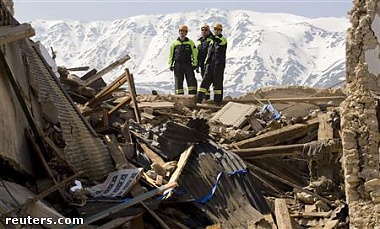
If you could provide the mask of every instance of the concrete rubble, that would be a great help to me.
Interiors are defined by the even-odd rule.
[[[347,83],[343,90],[339,88],[327,89],[293,86],[262,88],[237,98],[226,97],[221,107],[207,102],[197,104],[194,95],[170,95],[154,91],[149,95],[137,95],[132,74],[127,67],[113,82],[106,84],[101,77],[117,67],[128,64],[129,56],[122,57],[100,71],[86,67],[58,67],[42,45],[29,39],[35,32],[28,24],[20,25],[1,0],[1,26],[7,27],[7,34],[1,39],[0,66],[0,161],[1,165],[0,190],[0,228],[21,228],[6,223],[7,217],[83,218],[81,224],[61,225],[39,224],[37,228],[290,228],[375,228],[380,225],[379,129],[378,86],[379,47],[378,30],[380,11],[380,1],[356,1],[351,14],[352,28],[348,31],[347,48]]]

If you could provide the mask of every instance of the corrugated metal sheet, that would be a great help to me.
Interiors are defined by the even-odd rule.
[[[264,217],[254,206],[253,202],[263,206],[264,212],[267,213],[269,209],[260,191],[253,189],[253,185],[248,173],[232,174],[237,171],[246,169],[245,164],[240,160],[238,156],[229,153],[218,148],[217,145],[212,143],[200,143],[194,147],[194,151],[191,158],[188,162],[179,180],[179,187],[185,190],[188,195],[192,196],[195,200],[195,205],[202,209],[212,222],[217,223],[222,223],[224,228],[247,228],[249,222],[257,222]],[[197,202],[208,194],[209,194],[216,182],[219,172],[223,173],[214,195],[206,203],[202,204]]]
[[[66,158],[73,166],[75,170],[83,172],[83,175],[93,179],[99,179],[106,175],[114,169],[113,164],[106,145],[96,136],[92,134],[93,130],[86,125],[83,118],[75,108],[75,106],[65,94],[58,81],[52,73],[48,71],[48,67],[41,58],[33,46],[32,41],[27,40],[19,42],[22,54],[26,56],[28,61],[31,76],[37,84],[38,90],[38,100],[42,103],[51,100],[56,106],[59,116],[59,120],[61,124],[62,132],[66,145],[64,152]]]

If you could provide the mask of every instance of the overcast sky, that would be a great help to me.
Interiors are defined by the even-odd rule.
[[[214,8],[225,10],[235,10],[239,9],[250,10],[258,12],[289,13],[297,15],[315,18],[316,17],[348,17],[347,12],[351,9],[352,5],[351,0],[338,0],[334,1],[320,0],[298,1],[292,0],[281,0],[273,1],[269,0],[257,1],[229,1],[225,0],[221,1],[161,1],[157,0],[145,1],[143,0],[139,1],[117,0],[113,1],[97,0],[42,0],[38,1],[32,0],[14,0],[16,17],[21,22],[26,22],[38,19],[69,19],[85,21],[123,19],[131,16],[155,14],[164,14],[178,12],[187,12],[201,9]]]

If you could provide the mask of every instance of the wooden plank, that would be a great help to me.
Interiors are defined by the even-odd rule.
[[[70,168],[73,173],[75,170],[72,164],[67,161],[64,156],[62,150],[58,148],[54,142],[47,136],[42,134],[44,142],[52,149],[52,151],[57,157],[58,158],[64,162],[65,162],[66,166]]]
[[[196,108],[201,109],[207,109],[214,110],[218,110],[222,108],[222,106],[217,106],[213,104],[208,104],[204,102],[204,103],[201,104],[199,103],[196,104]]]
[[[289,213],[286,203],[285,199],[281,199],[277,198],[275,200],[275,215],[278,228],[285,229],[292,229],[291,219]]]
[[[303,153],[303,150],[306,144],[294,144],[290,145],[281,145],[275,146],[261,147],[242,149],[234,149],[229,151],[235,153],[238,155],[243,159],[251,159],[256,158],[254,159],[261,158],[276,157],[301,154]],[[333,152],[341,151],[342,147],[341,141],[337,140],[330,145],[332,153]],[[325,142],[320,142],[323,143]]]
[[[174,108],[174,104],[172,102],[164,101],[162,102],[143,102],[139,103],[139,107],[142,109],[143,108],[150,107],[154,109],[170,109]]]
[[[129,55],[126,55],[126,56],[119,59],[114,62],[105,68],[98,72],[94,75],[87,79],[86,79],[84,84],[83,87],[87,86],[92,83],[94,82],[103,76],[107,73],[111,71],[111,70],[124,63],[130,59],[131,59]]]
[[[134,83],[133,76],[129,73],[129,69],[127,67],[125,70],[125,73],[128,79],[128,81],[130,93],[132,100],[134,110],[136,121],[139,125],[141,122],[141,114],[137,103],[136,92],[135,86]]]
[[[143,112],[141,113],[142,117],[147,119],[152,120],[156,118],[156,116],[154,116],[154,115]]]
[[[103,218],[111,215],[134,205],[161,193],[171,188],[173,188],[177,186],[177,182],[172,182],[147,192],[143,194],[133,198],[128,201],[123,202],[117,205],[100,212],[89,217],[83,220],[83,224],[79,225],[69,225],[64,228],[66,229],[78,229],[83,227],[84,226]]]
[[[163,176],[161,175],[157,175],[155,183],[157,184],[155,185],[161,186],[163,183]]]
[[[164,160],[156,153],[148,147],[145,143],[141,143],[140,145],[144,152],[149,158],[153,163],[156,163],[162,166],[165,164]]]
[[[194,145],[192,145],[188,148],[181,154],[177,164],[177,168],[176,169],[173,173],[169,180],[169,183],[173,182],[177,182],[180,176],[186,165],[186,164],[190,157],[193,150]],[[166,197],[167,198],[168,198],[173,194],[170,191]]]
[[[285,103],[294,102],[292,103],[300,102],[304,103],[305,102],[325,102],[334,101],[338,102],[342,101],[347,97],[343,96],[328,96],[324,97],[299,97],[279,98],[275,98],[255,99],[236,99],[232,100],[233,102],[244,103],[260,103],[258,104],[266,103],[270,100],[270,103]]]
[[[172,175],[169,180],[169,183],[178,181],[179,177],[184,169],[186,164],[190,157],[193,150],[194,145],[192,145],[184,151],[181,155],[178,161],[177,167],[173,174]]]
[[[127,160],[125,156],[114,135],[104,135],[103,138],[105,142],[115,164],[115,168],[116,170],[125,168],[130,167],[130,163]]]
[[[305,144],[294,144],[292,145],[285,145],[273,146],[261,147],[242,149],[233,149],[229,151],[235,153],[238,155],[243,159],[250,158],[257,158],[274,157],[290,155],[302,154]]]
[[[331,112],[323,113],[319,112],[321,113],[318,113],[319,126],[318,131],[318,140],[328,140],[333,139],[334,130],[332,126],[330,125],[331,117]]]
[[[124,124],[123,124],[121,128],[121,132],[123,136],[125,139],[126,143],[133,143],[132,140],[129,127],[129,120],[126,120]]]
[[[36,137],[32,134],[30,130],[29,129],[25,131],[26,135],[30,142],[37,155],[41,162],[43,167],[48,175],[52,180],[55,186],[60,184],[58,182],[54,176],[53,172],[49,166],[49,165],[46,160],[43,153],[40,148],[35,141]],[[59,185],[58,191],[61,196],[64,199],[62,200],[68,201],[67,196],[67,195],[64,188],[60,186]],[[39,135],[40,139],[41,137],[40,141],[42,141],[43,146],[44,144],[41,136]],[[47,150],[45,145],[44,147],[44,151]]]
[[[295,191],[300,192],[304,192],[310,195],[311,195],[317,199],[322,201],[330,206],[334,206],[334,202],[327,199],[317,194],[299,186],[274,174],[251,164],[247,163],[246,163],[251,172],[257,171],[266,175],[281,182],[294,188]]]
[[[272,145],[276,145],[286,141],[295,139],[301,137],[305,135],[309,132],[318,127],[318,119],[316,118],[306,122],[305,124],[297,124],[288,126],[265,133],[252,138],[247,139],[237,142],[232,145],[239,149],[242,148],[250,148],[254,147]]]
[[[125,96],[118,104],[109,111],[108,110],[108,115],[110,115],[115,112],[122,108],[129,103],[130,103],[131,99],[131,97],[129,96]]]
[[[290,216],[294,217],[311,218],[327,218],[331,217],[332,213],[332,211],[327,211],[329,212],[301,212],[295,213]]]
[[[68,71],[86,71],[91,67],[87,66],[83,66],[79,67],[67,68]]]
[[[85,106],[89,106],[91,107],[96,105],[112,92],[117,89],[125,83],[128,79],[125,73],[124,73],[118,77],[110,84],[95,95],[94,98],[93,98],[86,103]]]
[[[35,35],[35,31],[30,24],[26,23],[25,23],[15,26],[0,26],[1,33],[0,34],[0,45],[2,45],[19,40],[31,37]]]

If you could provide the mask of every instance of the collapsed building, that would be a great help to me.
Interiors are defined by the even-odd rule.
[[[81,77],[75,75],[76,68],[57,67],[47,51],[40,43],[28,39],[35,34],[30,24],[19,24],[4,3],[0,1],[1,26],[0,81],[1,111],[0,158],[1,167],[0,188],[0,228],[14,228],[5,219],[18,217],[80,218],[84,220],[63,225],[43,223],[34,226],[40,228],[350,228],[375,228],[379,223],[379,155],[378,100],[380,4],[380,0],[354,1],[354,7],[350,13],[352,26],[347,33],[347,81],[344,89],[321,89],[302,87],[263,88],[238,98],[225,98],[222,108],[208,103],[196,104],[194,96],[159,95],[154,90],[151,95],[137,95],[132,75],[128,69],[108,85],[101,79],[106,73],[128,61],[129,56],[123,57],[101,70],[92,69]],[[127,90],[120,87],[128,84]]]

